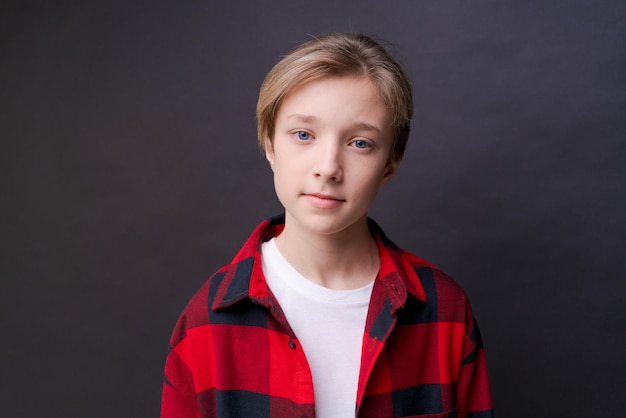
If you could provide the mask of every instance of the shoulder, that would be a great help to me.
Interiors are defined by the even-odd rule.
[[[180,316],[171,339],[171,347],[175,346],[183,340],[189,330],[214,323],[219,315],[218,310],[232,306],[250,297],[252,291],[254,297],[261,300],[267,299],[268,290],[263,278],[260,257],[260,244],[276,235],[281,231],[284,224],[282,215],[271,219],[261,222],[253,231],[233,259],[208,278],[198,291],[191,298]]]
[[[441,322],[462,324],[467,325],[472,323],[473,319],[469,300],[464,290],[455,279],[437,267],[421,258],[396,247],[397,259],[402,263],[402,269],[398,269],[410,295],[406,302],[406,308],[401,315],[406,316],[405,320],[411,323],[441,323]]]
[[[410,265],[415,272],[418,278],[422,283],[427,282],[432,282],[441,296],[445,296],[452,298],[466,298],[465,292],[458,282],[452,277],[436,266],[419,257],[405,251],[401,250]]]
[[[179,317],[171,337],[170,346],[174,347],[184,339],[188,331],[194,328],[205,326],[209,323],[210,308],[215,298],[215,289],[219,288],[224,279],[225,273],[232,266],[229,264],[220,269],[207,279],[194,295],[189,300]]]
[[[397,270],[403,277],[410,293],[412,293],[420,299],[425,299],[432,303],[434,300],[447,301],[464,302],[467,298],[466,293],[456,280],[448,274],[433,264],[405,250],[393,245],[386,250],[394,255],[392,257],[397,265],[402,265]]]

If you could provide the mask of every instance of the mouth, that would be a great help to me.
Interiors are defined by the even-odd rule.
[[[319,199],[326,200],[332,200],[341,202],[346,200],[331,195],[327,195],[316,193],[306,193],[303,195]]]
[[[305,193],[304,195],[307,200],[314,206],[318,208],[325,209],[330,209],[338,207],[342,203],[346,200],[334,196],[316,193]]]

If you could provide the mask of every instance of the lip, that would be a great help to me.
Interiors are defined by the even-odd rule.
[[[338,207],[342,203],[346,200],[335,197],[335,196],[316,193],[305,193],[304,195],[307,200],[314,206],[318,208],[325,209],[330,209]]]

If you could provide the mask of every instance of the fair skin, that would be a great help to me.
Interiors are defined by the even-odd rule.
[[[380,99],[375,85],[366,77],[347,76],[316,80],[296,87],[286,96],[277,114],[272,146],[266,150],[266,156],[274,173],[275,188],[279,199],[285,208],[285,228],[276,240],[278,249],[288,262],[306,278],[325,287],[341,290],[359,288],[373,281],[379,269],[379,258],[376,244],[367,228],[367,212],[379,190],[395,173],[397,163],[389,161],[393,139],[389,113]]]

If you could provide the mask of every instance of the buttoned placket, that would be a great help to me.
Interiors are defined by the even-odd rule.
[[[293,388],[298,391],[300,387],[307,386],[313,388],[313,380],[309,364],[303,349],[295,333],[288,322],[286,317],[271,290],[268,289],[268,297],[262,300],[255,298],[252,299],[254,302],[268,309],[270,316],[284,328],[285,334],[290,337],[287,343],[289,348],[295,355],[299,357],[298,364],[305,366],[293,371],[299,380],[306,379],[306,383]],[[316,416],[302,415],[302,418],[314,418]],[[314,399],[314,393],[311,393],[309,398]]]
[[[369,341],[364,346],[362,352],[361,369],[358,388],[356,417],[359,416],[360,408],[371,374],[378,359],[388,339],[396,325],[397,319],[396,311],[404,306],[407,296],[407,290],[396,272],[380,281],[379,285],[385,293],[386,297],[383,306],[390,306],[390,309],[383,309],[376,313],[368,310],[367,324],[373,324],[379,321],[388,325],[380,339],[375,336],[368,335]],[[373,291],[381,291],[376,286]],[[369,318],[370,315],[376,315],[376,317]],[[366,330],[367,333],[373,330]]]

